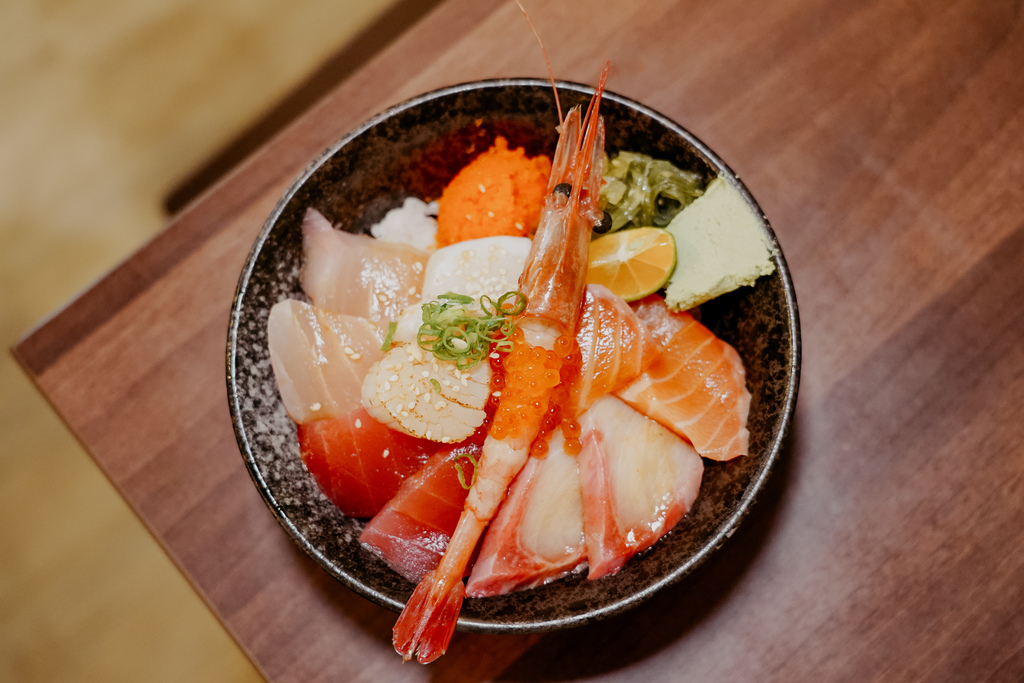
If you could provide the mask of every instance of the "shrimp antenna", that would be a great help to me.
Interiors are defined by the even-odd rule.
[[[595,110],[599,108],[600,101],[605,89],[606,84],[610,69],[610,61],[606,61],[603,67],[598,86],[595,91],[595,95],[591,100],[582,123],[583,129],[587,131],[587,127],[590,122]]]
[[[546,65],[553,90],[559,119],[560,127],[564,121],[559,99],[558,91],[555,82],[554,74],[545,47],[539,34],[526,10],[519,0],[514,0],[529,24],[537,39],[541,49]]]

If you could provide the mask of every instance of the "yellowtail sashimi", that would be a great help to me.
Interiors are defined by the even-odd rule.
[[[564,436],[556,429],[549,437],[547,454],[542,458],[531,457],[515,480],[508,495],[486,533],[467,585],[466,594],[472,598],[502,594],[545,584],[580,568],[586,561],[583,526],[582,503],[576,459],[563,450]]]
[[[630,557],[649,547],[674,527],[690,508],[697,496],[703,472],[703,462],[690,444],[613,396],[605,396],[581,417],[583,449],[578,456],[589,572],[588,578],[595,579],[618,571]]]
[[[365,319],[323,311],[303,302],[295,300],[286,300],[273,305],[268,320],[268,343],[271,362],[284,405],[290,417],[297,423],[334,417],[359,409],[363,378],[371,366],[383,355],[380,349],[381,340],[376,329]]]
[[[303,236],[303,266],[300,276],[301,287],[316,306],[322,309],[368,319],[384,336],[391,321],[395,321],[406,306],[419,301],[427,257],[425,252],[410,246],[336,230],[322,214],[311,208],[305,214],[302,226]]]

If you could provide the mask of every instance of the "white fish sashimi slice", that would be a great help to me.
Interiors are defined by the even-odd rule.
[[[531,457],[512,484],[509,494],[488,528],[468,582],[466,594],[472,597],[486,597],[539,586],[582,568],[586,561],[584,538],[582,501],[576,458],[565,453],[560,429],[550,435],[548,454],[542,458]]]
[[[268,341],[271,363],[286,410],[293,420],[300,424],[314,420],[335,417],[352,412],[360,407],[362,381],[373,364],[382,357],[381,340],[377,330],[365,319],[322,311],[306,303],[295,300],[286,300],[273,305],[268,318]]]
[[[691,507],[697,496],[703,472],[703,461],[689,443],[613,396],[605,396],[580,417],[583,448],[578,457],[586,534],[586,551],[590,567],[588,577],[592,579],[617,572],[630,557],[649,547],[674,527]]]
[[[310,207],[303,220],[303,265],[300,278],[302,288],[316,306],[324,310],[368,319],[384,334],[390,322],[396,320],[406,306],[419,301],[427,257],[425,252],[407,245],[375,239],[369,236],[353,234],[335,229],[325,217]]]

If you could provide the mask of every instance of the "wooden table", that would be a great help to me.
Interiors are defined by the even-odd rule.
[[[793,272],[802,318],[804,360],[799,407],[781,465],[750,517],[727,545],[693,575],[637,610],[593,626],[542,636],[457,635],[448,655],[432,666],[403,665],[389,645],[395,615],[354,595],[319,570],[278,527],[248,477],[234,442],[223,381],[225,335],[235,282],[249,247],[278,197],[298,171],[331,142],[382,107],[438,86],[485,77],[544,76],[543,60],[517,7],[503,0],[447,0],[181,214],[158,237],[17,345],[14,353],[69,426],[268,680],[781,680],[1023,680],[1024,663],[1024,241],[1024,10],[1010,0],[790,0],[775,3],[608,0],[529,3],[559,78],[593,82],[604,58],[614,65],[609,88],[652,106],[695,132],[739,172],[772,221]]]

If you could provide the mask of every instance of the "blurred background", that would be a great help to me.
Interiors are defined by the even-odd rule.
[[[0,333],[5,351],[0,358],[0,681],[259,681],[255,670],[6,352],[32,327],[134,251],[166,223],[168,202],[174,209],[312,98],[436,3],[405,0],[119,0],[5,0],[0,3]]]

